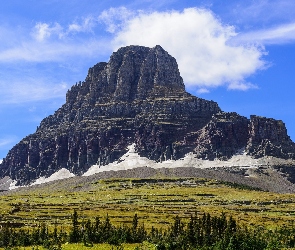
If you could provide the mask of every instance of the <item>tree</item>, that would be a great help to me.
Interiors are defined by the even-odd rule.
[[[70,235],[69,240],[70,242],[75,243],[79,242],[80,240],[79,224],[78,221],[78,214],[76,210],[74,210],[74,212],[72,216],[72,230],[69,235]]]
[[[9,222],[7,223],[3,226],[1,238],[2,238],[1,240],[2,246],[7,247],[9,246],[10,240],[11,231],[10,228],[10,224]]]

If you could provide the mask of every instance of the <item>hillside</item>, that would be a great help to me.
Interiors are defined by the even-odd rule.
[[[291,140],[282,121],[253,115],[249,119],[234,112],[223,112],[216,102],[202,99],[194,96],[185,91],[185,86],[175,59],[160,46],[153,47],[131,46],[121,48],[112,54],[108,63],[101,62],[89,69],[85,81],[77,83],[68,91],[65,104],[53,114],[43,119],[35,133],[27,136],[11,149],[0,165],[0,172],[4,190],[12,186],[29,185],[37,181],[53,179],[60,173],[65,173],[64,177],[85,175],[96,169],[93,173],[112,170],[126,170],[138,167],[149,167],[153,169],[168,168],[179,169],[183,176],[190,175],[191,171],[186,172],[183,163],[200,175],[206,170],[206,177],[214,177],[215,168],[226,167],[218,172],[228,172],[226,179],[244,183],[254,182],[257,187],[263,185],[264,179],[251,172],[271,172],[270,176],[280,176],[279,180],[274,177],[273,181],[277,183],[272,190],[282,192],[293,192],[292,182],[295,178],[293,173],[295,145]],[[131,167],[121,166],[120,162],[129,162],[125,155],[132,146],[142,163],[137,162]],[[266,184],[262,188],[269,191],[271,185]]]

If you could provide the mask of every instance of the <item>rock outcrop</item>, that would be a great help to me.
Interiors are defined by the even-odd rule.
[[[271,156],[284,159],[294,159],[295,145],[287,134],[287,131],[284,123],[280,120],[279,120],[251,115],[249,120],[245,117],[241,116],[236,113],[228,113],[222,112],[214,115],[208,124],[194,134],[196,147],[193,149],[197,157],[209,160],[220,159],[226,160],[232,157],[234,154],[242,152],[255,158],[260,158],[266,156]]]
[[[295,145],[288,135],[285,125],[281,120],[277,120],[269,118],[261,117],[252,115],[250,118],[249,129],[249,137],[246,149],[248,154],[253,156],[257,158],[265,156],[274,156],[279,158],[288,159],[294,159]]]
[[[194,151],[198,157],[208,160],[213,160],[217,158],[226,160],[232,157],[237,151],[242,149],[246,147],[248,138],[248,126],[249,122],[247,118],[239,115],[236,113],[226,113],[222,112],[214,115],[208,124],[201,129],[196,133],[196,146]]]
[[[217,103],[199,98],[187,93],[175,59],[159,46],[152,48],[137,46],[129,46],[120,49],[112,54],[108,63],[101,62],[89,69],[85,81],[77,83],[67,92],[65,104],[53,114],[43,120],[35,133],[26,137],[13,147],[0,165],[0,177],[8,176],[20,185],[28,184],[41,176],[47,177],[59,170],[64,168],[77,175],[83,174],[94,164],[105,165],[119,159],[126,151],[127,146],[135,143],[135,150],[141,155],[155,161],[177,160],[189,152],[194,152],[197,157],[210,160],[217,158],[222,159],[228,159],[241,149],[245,149],[246,153],[254,157],[269,155],[284,158],[293,158],[295,150],[294,144],[287,135],[286,128],[281,121],[254,116],[250,120],[235,113],[228,113],[222,112]]]

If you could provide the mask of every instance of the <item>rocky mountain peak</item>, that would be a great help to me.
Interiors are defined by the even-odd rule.
[[[77,89],[75,85],[67,94],[67,102],[73,103],[79,99],[79,94],[85,97],[88,93],[90,96],[90,101],[94,106],[96,103],[117,102],[131,102],[135,100],[142,100],[147,98],[151,98],[167,96],[178,94],[184,94],[185,89],[182,77],[181,78],[176,60],[164,50],[161,46],[158,45],[153,48],[149,48],[141,46],[129,46],[121,48],[112,54],[108,63],[99,63],[89,69],[88,74],[84,82],[79,84],[83,87],[79,89],[81,93],[77,93]]]
[[[105,166],[119,159],[126,151],[128,146],[133,145],[138,154],[156,162],[180,159],[188,153],[193,153],[195,157],[207,160],[227,160],[243,149],[245,153],[254,157],[274,156],[286,159],[295,159],[295,146],[288,136],[283,122],[267,118],[252,116],[248,119],[233,112],[222,112],[217,103],[199,98],[187,93],[175,59],[159,45],[152,48],[134,45],[121,48],[112,54],[108,63],[100,62],[90,68],[84,81],[77,83],[67,92],[66,103],[53,114],[43,119],[35,133],[27,136],[11,149],[6,157],[0,165],[0,178],[8,176],[22,185],[31,183],[39,177],[47,177],[62,169],[66,169],[77,176],[84,173],[93,165]]]

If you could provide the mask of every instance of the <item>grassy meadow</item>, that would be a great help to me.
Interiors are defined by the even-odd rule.
[[[91,247],[85,246],[81,243],[73,244],[69,244],[67,243],[62,245],[62,249],[65,250],[123,250],[121,249],[128,250],[133,250],[137,247],[142,250],[156,250],[154,245],[146,242],[142,243],[132,244],[123,244],[120,246],[116,247],[109,244],[98,244],[94,245]],[[41,246],[37,246],[39,247],[22,247],[18,249],[20,250],[44,250],[48,249]],[[4,249],[2,248],[0,248],[0,249]]]
[[[102,180],[92,183],[90,188],[84,190],[79,186],[80,191],[72,192],[65,189],[52,189],[50,185],[32,191],[26,190],[10,194],[2,195],[0,201],[1,212],[0,217],[2,222],[8,221],[28,227],[33,227],[43,222],[50,224],[56,224],[66,229],[71,223],[71,216],[75,208],[81,219],[94,219],[97,215],[102,219],[108,215],[113,224],[118,225],[132,222],[133,217],[136,212],[140,221],[148,229],[152,227],[167,227],[177,214],[182,218],[189,218],[191,214],[207,212],[218,215],[222,213],[233,216],[239,223],[250,225],[263,225],[271,228],[280,225],[293,223],[295,219],[295,194],[279,194],[255,190],[242,186],[210,180],[191,178],[176,178],[174,179],[112,179]]]
[[[293,225],[295,218],[295,195],[273,193],[257,190],[244,186],[212,180],[193,178],[162,178],[158,179],[107,179],[94,182],[84,190],[82,184],[66,188],[53,187],[52,185],[41,186],[37,189],[26,189],[13,193],[2,194],[0,201],[1,212],[0,217],[2,225],[9,221],[13,227],[30,229],[35,228],[42,223],[46,223],[52,231],[54,225],[65,231],[69,231],[72,225],[71,217],[75,209],[78,213],[80,222],[90,219],[92,222],[97,215],[103,220],[108,215],[112,224],[117,225],[126,225],[131,226],[133,217],[137,213],[139,220],[139,224],[143,225],[149,231],[153,227],[166,229],[172,225],[174,219],[177,215],[184,221],[188,221],[192,214],[199,214],[208,213],[219,216],[223,213],[227,216],[231,216],[241,225],[257,227],[261,225],[270,229],[286,225]],[[89,249],[81,245],[65,244],[62,249]],[[112,249],[109,244],[103,244],[90,249]],[[140,244],[124,245],[124,249],[134,249]],[[141,249],[153,249],[152,245],[139,248]],[[33,249],[28,247],[23,249]]]

